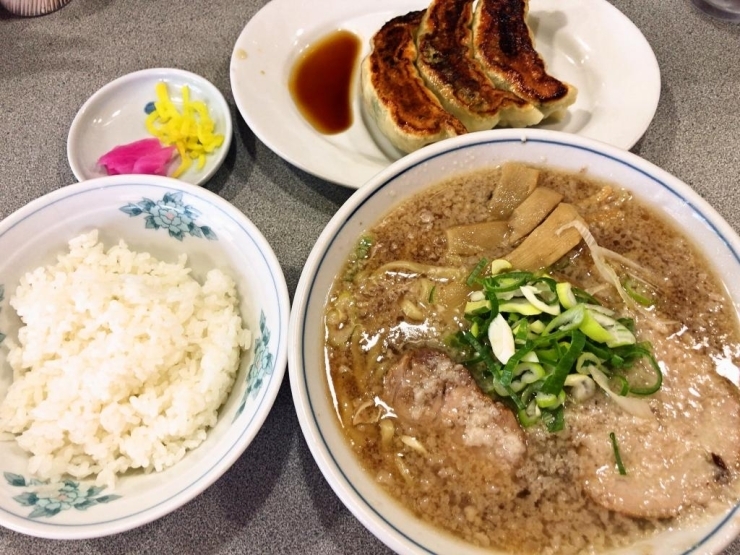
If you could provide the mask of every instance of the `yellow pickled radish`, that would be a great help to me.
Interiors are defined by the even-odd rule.
[[[200,170],[206,165],[206,155],[211,153],[223,144],[225,137],[221,134],[215,134],[215,123],[210,117],[206,104],[199,100],[191,100],[189,87],[185,85],[181,88],[182,100],[182,106],[181,110],[173,103],[169,95],[166,83],[160,82],[155,85],[156,100],[154,104],[154,109],[144,121],[148,132],[159,139],[162,144],[167,146],[174,145],[181,158],[181,163],[172,174],[172,177],[178,177],[196,161],[196,168]]]

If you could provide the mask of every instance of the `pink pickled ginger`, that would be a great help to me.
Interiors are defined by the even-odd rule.
[[[98,164],[104,167],[108,175],[131,174],[167,175],[168,166],[176,149],[176,146],[163,147],[157,138],[148,138],[115,147],[98,159]]]

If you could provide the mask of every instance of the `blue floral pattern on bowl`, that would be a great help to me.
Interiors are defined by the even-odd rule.
[[[20,505],[34,508],[28,516],[29,518],[52,517],[61,512],[69,509],[84,510],[96,505],[108,503],[120,498],[120,495],[99,495],[106,488],[93,486],[86,487],[73,480],[65,480],[57,484],[55,490],[49,490],[38,486],[48,486],[48,483],[34,479],[28,480],[23,476],[5,471],[4,476],[9,485],[15,487],[30,488],[30,490],[13,497]]]
[[[166,229],[170,236],[180,241],[187,235],[210,240],[218,240],[216,233],[208,226],[196,225],[195,220],[200,216],[200,212],[193,207],[185,204],[182,199],[183,195],[181,192],[167,192],[161,200],[155,201],[144,197],[140,202],[128,204],[118,209],[132,217],[145,215],[145,227],[157,230],[161,228]]]
[[[248,372],[246,384],[246,389],[239,407],[236,412],[234,420],[243,412],[250,394],[254,396],[260,389],[266,377],[272,374],[274,367],[274,360],[273,353],[269,352],[268,347],[270,339],[270,329],[267,327],[265,313],[261,311],[259,324],[260,332],[254,342],[254,358]]]

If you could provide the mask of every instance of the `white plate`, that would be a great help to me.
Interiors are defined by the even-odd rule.
[[[177,178],[195,185],[202,185],[219,169],[229,149],[233,132],[230,110],[221,92],[205,78],[184,70],[169,68],[155,68],[142,70],[125,75],[105,85],[85,102],[73,120],[68,136],[67,149],[68,161],[75,176],[79,181],[108,175],[97,163],[98,158],[116,146],[151,137],[145,126],[146,113],[145,108],[149,102],[155,100],[155,85],[161,81],[167,83],[170,97],[176,106],[182,103],[180,88],[185,85],[189,87],[191,100],[203,100],[209,108],[209,114],[215,125],[215,133],[224,134],[224,144],[206,157],[206,165],[200,170],[194,164]]]
[[[305,48],[333,30],[344,29],[354,33],[362,39],[362,58],[369,53],[370,38],[391,17],[428,6],[427,0],[271,0],[250,20],[237,40],[232,54],[230,71],[232,91],[240,114],[258,138],[280,156],[301,169],[332,182],[354,188],[358,187],[393,161],[373,140],[360,115],[359,70],[355,76],[353,100],[354,122],[348,131],[334,135],[321,135],[301,116],[289,93],[288,80],[293,65]],[[645,38],[630,20],[605,0],[530,0],[530,21],[537,47],[552,74],[578,87],[578,98],[563,121],[537,127],[564,131],[599,140],[624,149],[630,149],[642,135],[653,118],[660,94],[660,72],[654,53]]]

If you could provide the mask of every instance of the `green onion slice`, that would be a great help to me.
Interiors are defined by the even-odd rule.
[[[449,343],[461,350],[460,356],[483,391],[513,405],[522,427],[541,422],[551,431],[563,430],[567,395],[576,403],[589,398],[599,386],[613,401],[632,414],[644,418],[652,417],[651,410],[644,400],[636,398],[650,395],[658,391],[662,384],[662,373],[648,342],[636,342],[633,319],[620,317],[588,293],[564,281],[558,281],[548,274],[513,270],[506,261],[482,259],[468,277],[467,284],[475,289],[466,305],[464,315],[470,327],[456,335],[458,339]],[[656,377],[646,385],[635,385],[630,381],[629,370],[643,358]]]
[[[482,258],[477,264],[467,279],[466,284],[469,286],[473,286],[476,282],[478,280],[478,276],[483,272],[485,268],[488,263],[487,259]]]
[[[615,433],[611,431],[609,435],[612,446],[618,470],[620,475],[625,475],[627,474],[626,470],[622,461],[620,452]]]
[[[553,372],[545,380],[541,391],[545,393],[556,394],[563,390],[565,379],[575,364],[585,345],[585,335],[578,330],[574,330],[571,344],[563,357],[559,361]]]
[[[629,297],[642,306],[647,307],[654,305],[655,303],[646,286],[639,281],[631,277],[628,277],[622,281],[622,286]]]

